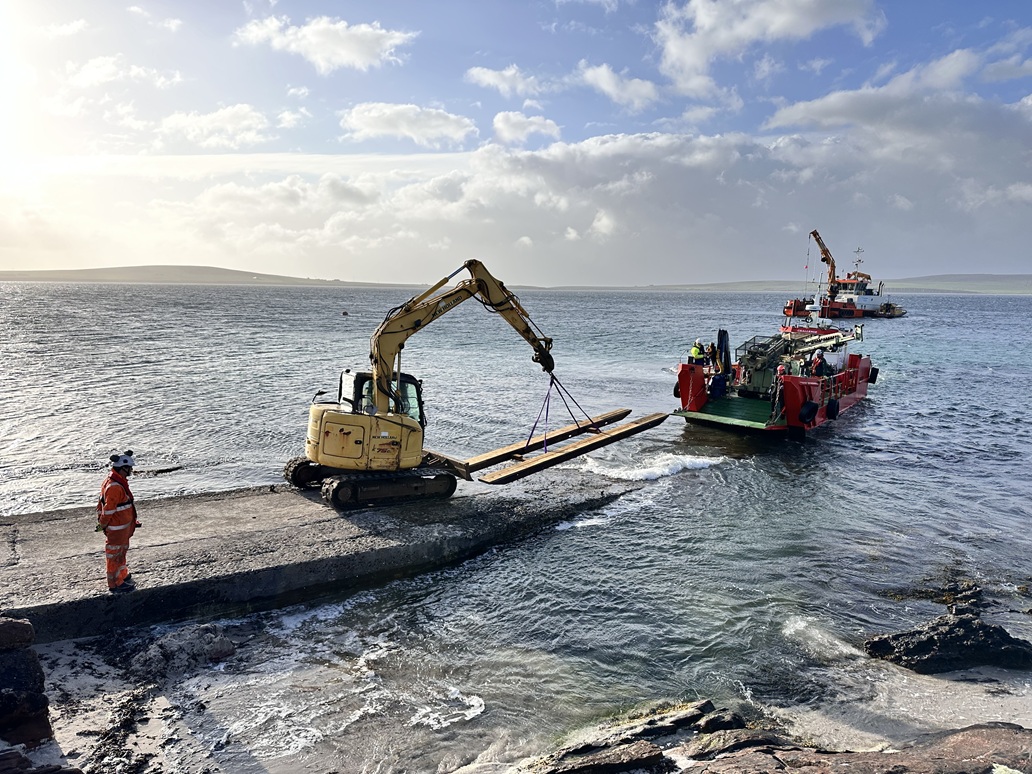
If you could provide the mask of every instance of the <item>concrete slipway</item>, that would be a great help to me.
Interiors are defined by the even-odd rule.
[[[316,492],[294,490],[287,485],[137,502],[141,526],[133,537],[128,560],[138,591],[119,595],[108,593],[104,577],[103,536],[95,531],[95,507],[0,517],[4,551],[0,575],[0,614],[32,621],[38,643],[97,635],[121,627],[236,614],[290,604],[329,593],[345,592],[454,563],[598,508],[641,484],[608,481],[569,470],[553,470],[501,488],[463,481],[452,499],[339,512],[324,503]]]

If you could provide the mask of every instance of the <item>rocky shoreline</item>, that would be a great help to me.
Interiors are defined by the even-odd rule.
[[[169,705],[163,687],[233,655],[241,633],[216,624],[189,624],[161,637],[125,631],[118,637],[61,642],[44,649],[42,661],[35,651],[32,625],[26,620],[0,619],[0,762],[0,774],[71,774],[112,770],[137,772],[220,772],[216,750],[196,744],[183,720],[190,709]],[[707,701],[653,706],[583,731],[545,756],[515,764],[474,764],[458,770],[465,774],[566,774],[602,772],[691,772],[709,773],[795,771],[816,773],[837,770],[891,774],[1032,773],[1032,730],[1010,722],[978,723],[954,730],[920,735],[888,749],[848,751],[827,749],[794,735],[771,716],[748,704],[730,709]],[[1032,645],[981,619],[982,591],[972,583],[959,583],[940,590],[948,613],[912,631],[871,637],[865,644],[866,653],[923,674],[988,665],[1017,669],[1032,669]]]
[[[512,770],[521,774],[593,774],[627,772],[658,774],[686,771],[701,774],[740,774],[785,771],[812,774],[841,770],[856,774],[1008,774],[1032,772],[1032,730],[1014,724],[1000,723],[979,724],[953,731],[922,736],[901,749],[863,752],[821,750],[792,739],[775,729],[751,725],[735,711],[715,708],[710,700],[658,709],[643,715],[629,717],[598,728],[596,734]]]

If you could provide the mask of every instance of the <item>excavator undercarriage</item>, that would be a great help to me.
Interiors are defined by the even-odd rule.
[[[437,452],[425,451],[423,462],[417,467],[395,471],[346,471],[313,462],[303,455],[287,462],[284,473],[286,480],[298,489],[320,489],[324,501],[341,509],[433,499],[446,499],[456,491],[458,478],[472,481],[475,474],[488,468],[511,463],[478,477],[481,482],[491,484],[510,483],[658,425],[668,417],[666,413],[651,414],[617,427],[607,427],[630,414],[630,409],[619,409],[547,433],[464,460],[459,460]],[[579,435],[587,435],[574,442],[568,442]]]

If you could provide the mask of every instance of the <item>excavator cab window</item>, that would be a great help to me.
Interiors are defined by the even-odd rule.
[[[355,374],[345,370],[341,377],[341,385],[340,402],[350,404],[354,413],[375,413],[374,386],[371,373],[364,372]],[[425,427],[425,418],[421,390],[421,384],[413,375],[402,373],[400,388],[396,379],[392,386],[399,391],[401,403],[400,408],[393,398],[389,409],[394,413],[404,413]]]

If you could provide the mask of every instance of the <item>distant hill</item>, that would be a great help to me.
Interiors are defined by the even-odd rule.
[[[200,266],[153,265],[149,266],[117,267],[91,269],[36,271],[14,271],[0,272],[0,281],[91,283],[242,285],[298,286],[340,286],[345,287],[368,286],[390,286],[385,284],[301,278]]]
[[[425,285],[398,283],[368,283],[291,277],[200,266],[155,265],[71,270],[29,271],[14,271],[0,272],[0,282],[133,283],[170,284],[301,286],[371,287],[425,287]],[[885,293],[971,293],[994,294],[1032,294],[1032,274],[945,274],[885,280]],[[768,280],[745,281],[699,284],[639,286],[624,289],[714,292],[779,292],[794,297],[813,290],[813,284],[806,286],[798,281]],[[558,286],[544,289],[612,290],[617,288],[605,286]]]

